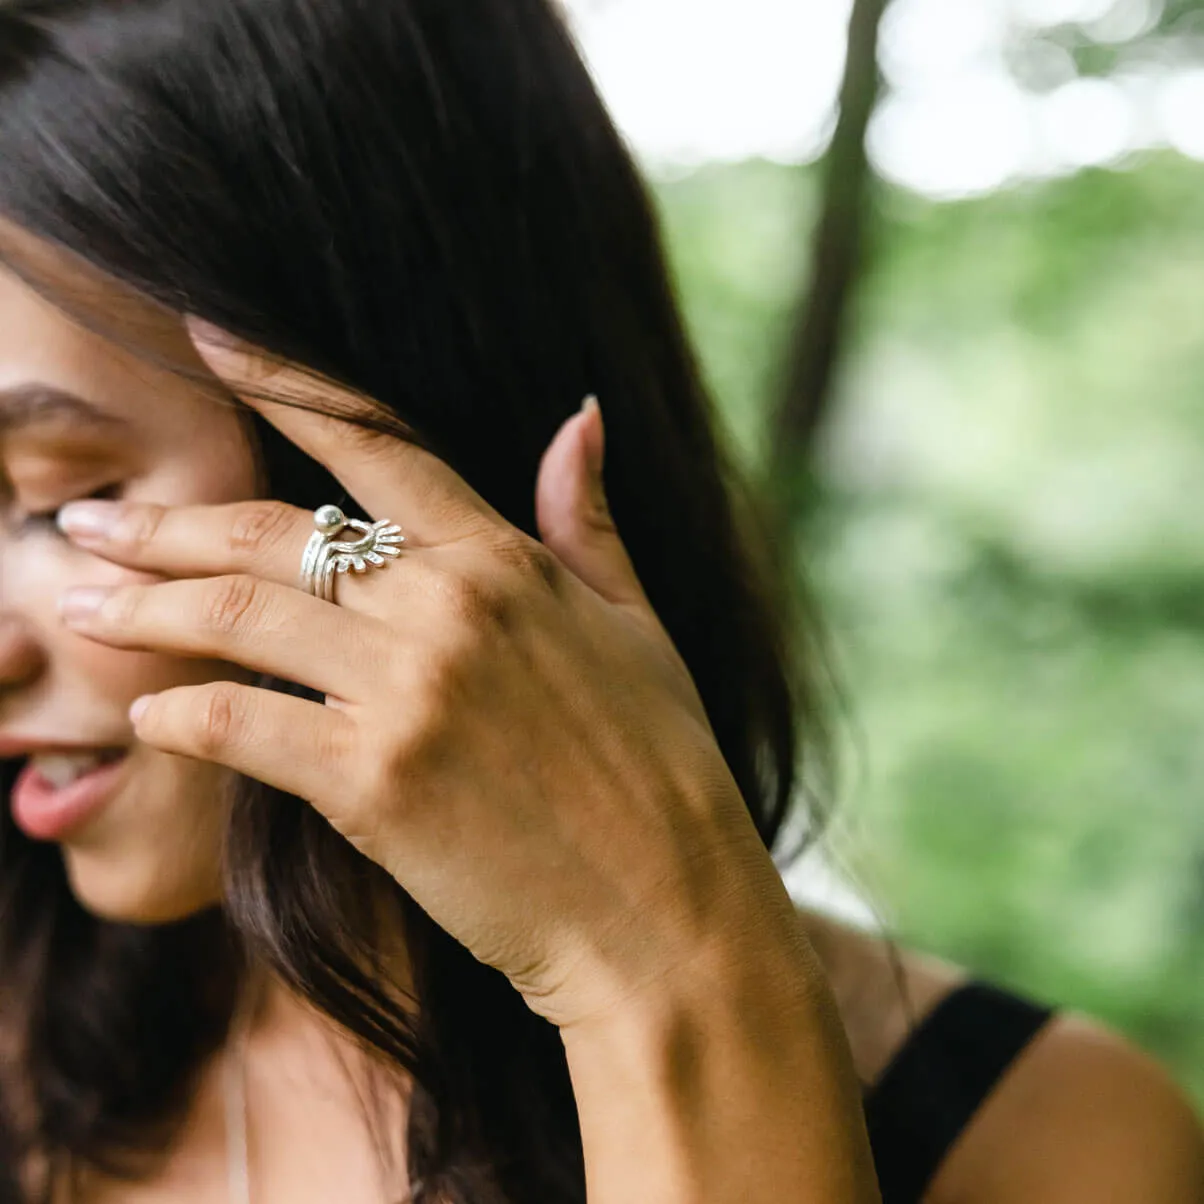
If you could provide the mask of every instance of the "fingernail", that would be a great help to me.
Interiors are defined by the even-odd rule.
[[[128,717],[135,726],[149,706],[154,696],[149,694],[138,697],[130,706],[128,710]]]
[[[64,621],[68,623],[85,622],[95,614],[111,594],[111,590],[101,587],[78,587],[66,591],[59,599],[59,612]]]
[[[603,479],[604,455],[604,431],[598,399],[592,394],[586,397],[581,407],[581,413],[591,416],[593,420],[586,423],[586,430],[584,438],[586,459],[591,478],[591,483],[595,504],[604,512],[607,508]]]
[[[186,326],[192,339],[210,346],[222,347],[230,345],[230,336],[219,327],[195,315],[187,314],[185,318]]]
[[[115,501],[93,500],[81,500],[68,503],[59,509],[56,521],[58,528],[66,534],[81,540],[103,540],[110,536],[119,517],[122,504]]]

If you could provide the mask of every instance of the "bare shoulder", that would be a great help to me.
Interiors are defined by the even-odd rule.
[[[954,966],[930,956],[901,948],[889,940],[807,910],[798,912],[830,982],[851,1048],[858,1078],[867,1085],[876,1081],[919,1022],[966,979],[965,973]]]
[[[1204,1204],[1204,1133],[1192,1106],[1168,1074],[1153,1060],[1099,1024],[1069,1014],[1056,1019],[1040,1033],[1003,1078],[950,1155],[930,1194],[931,1204],[954,1204],[972,1200],[982,1204],[1119,1204]]]
[[[1042,1029],[1006,1072],[953,1148],[926,1197],[925,1204],[1197,1204],[1204,1204],[1204,1130],[1189,1101],[1161,1065],[1100,1024],[1074,1015],[1060,1015]],[[870,1084],[877,1079],[916,1025],[967,978],[956,966],[896,947],[880,938],[804,912],[802,918],[829,973],[861,1079]]]

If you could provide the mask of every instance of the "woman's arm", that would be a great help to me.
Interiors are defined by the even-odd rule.
[[[405,530],[405,553],[382,572],[340,576],[336,605],[295,588],[302,550],[314,534],[314,515],[272,500],[171,509],[107,502],[107,532],[74,530],[93,552],[169,579],[80,597],[63,614],[77,633],[112,645],[205,656],[303,684],[324,696],[325,704],[228,680],[169,689],[130,708],[138,738],[165,751],[216,762],[307,800],[356,848],[386,869],[436,923],[513,984],[531,1008],[559,1027],[570,1052],[589,1159],[590,1203],[871,1204],[875,1190],[854,1078],[822,975],[713,732],[689,671],[651,607],[607,509],[602,480],[602,425],[596,405],[568,419],[543,458],[536,497],[542,544],[513,527],[446,465],[419,447],[372,433],[330,415],[375,415],[376,402],[344,392],[209,331],[197,349],[228,386],[337,477],[368,512]],[[264,388],[317,410],[263,400]]]
[[[755,939],[707,952],[688,972],[680,971],[607,1016],[562,1031],[578,1105],[584,1144],[589,1204],[815,1204],[877,1204],[879,1197],[864,1129],[860,1092],[851,1070],[844,1034],[811,952],[799,931],[793,940],[787,930],[776,948]]]

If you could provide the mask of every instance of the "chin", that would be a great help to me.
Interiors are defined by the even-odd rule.
[[[95,849],[81,850],[64,845],[62,851],[68,881],[73,894],[86,910],[104,920],[139,925],[164,925],[183,920],[208,909],[221,902],[220,875],[215,865],[166,867],[161,860],[149,856],[144,859],[107,855]]]
[[[92,820],[59,842],[70,890],[85,909],[100,918],[114,922],[141,925],[164,925],[187,919],[222,902],[222,851],[229,814],[230,789],[236,779],[227,770],[142,748],[135,769],[122,790]]]

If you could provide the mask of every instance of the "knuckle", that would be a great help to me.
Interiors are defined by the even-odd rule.
[[[206,691],[199,711],[195,736],[197,749],[202,756],[217,754],[229,747],[239,726],[239,693],[232,683],[217,683]]]
[[[326,708],[322,721],[315,724],[307,742],[307,755],[327,772],[336,775],[351,788],[371,759],[365,755],[365,745],[355,724],[348,722],[340,712]]]
[[[583,516],[583,522],[588,532],[595,536],[600,537],[616,538],[619,534],[613,518],[608,510],[591,509],[588,513]]]
[[[114,531],[114,542],[128,549],[144,549],[154,544],[159,534],[162,523],[166,514],[166,507],[154,504],[146,504],[129,508],[122,513]]]
[[[407,704],[404,720],[390,728],[377,760],[399,772],[398,767],[426,763],[449,734],[458,731],[462,739],[465,708],[478,679],[481,660],[478,651],[484,640],[473,631],[446,630],[428,649],[421,664],[409,675],[405,685]]]
[[[247,576],[229,576],[214,580],[205,603],[204,623],[208,629],[220,635],[232,635],[247,626],[254,626],[259,619],[263,608],[261,583],[254,578]]]
[[[137,586],[116,589],[105,599],[98,616],[105,625],[121,630],[130,630],[138,628],[141,620],[146,614],[143,608],[145,595],[144,588]]]
[[[292,531],[293,515],[289,507],[271,500],[248,502],[237,507],[229,531],[229,550],[240,558],[260,557],[263,553],[274,549]]]
[[[467,572],[456,576],[447,592],[452,613],[459,620],[462,629],[467,629],[465,633],[478,632],[484,629],[508,628],[513,623],[516,601],[515,594],[499,573],[488,574]]]
[[[432,705],[420,708],[420,714],[416,715],[403,731],[391,733],[387,748],[376,758],[368,779],[373,799],[393,798],[401,792],[403,785],[428,780],[447,764],[447,725],[444,720],[447,710],[444,704],[436,702]]]
[[[411,699],[422,686],[425,679],[425,659],[430,655],[429,648],[435,645],[433,640],[426,651],[420,656],[412,655],[391,655],[387,653],[378,657],[380,683],[389,697]],[[408,703],[404,713],[409,714]],[[401,720],[402,716],[400,712],[397,719]]]
[[[399,784],[403,779],[403,767],[393,755],[378,755],[367,759],[356,776],[356,788],[354,792],[361,812],[368,814],[379,814],[384,800],[389,799],[397,790]]]
[[[411,796],[407,788],[418,781],[418,767],[422,756],[417,729],[410,728],[405,733],[391,732],[387,741],[378,741],[369,756],[359,755],[357,770],[349,777],[351,800],[359,814],[374,817],[377,824],[385,823],[397,817],[405,808]]]
[[[497,555],[501,562],[514,572],[526,583],[555,590],[559,585],[561,574],[561,565],[555,555],[543,544],[532,539],[525,538],[507,543],[497,550]]]
[[[446,721],[459,709],[459,705],[469,694],[478,662],[486,641],[479,628],[467,628],[458,633],[441,654],[433,658],[423,688],[418,692],[420,728],[424,741],[443,727]]]
[[[362,752],[356,728],[350,723],[334,722],[320,726],[318,755],[326,763],[340,770],[346,770],[362,761]]]

